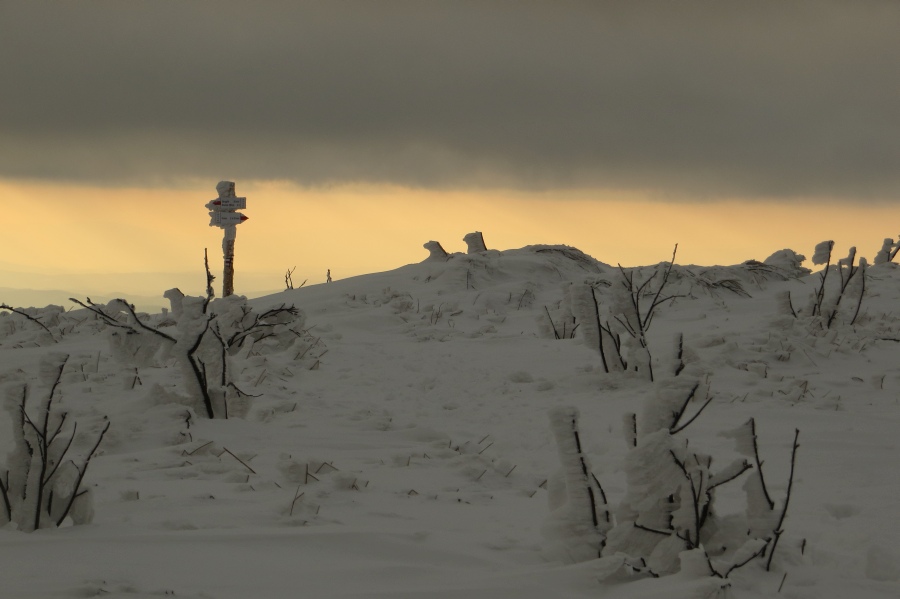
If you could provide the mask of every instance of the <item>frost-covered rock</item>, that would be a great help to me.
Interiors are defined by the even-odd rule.
[[[445,260],[450,256],[444,249],[439,242],[431,240],[424,244],[422,246],[430,252],[428,260]]]
[[[805,256],[790,249],[783,249],[773,253],[763,261],[764,264],[770,266],[780,269],[792,277],[797,278],[810,274],[811,270],[802,266],[802,263],[806,260]]]
[[[486,251],[487,249],[481,232],[477,231],[467,234],[463,239],[467,245],[467,254],[473,254]]]
[[[164,298],[169,300],[173,317],[177,320],[183,312],[183,303],[185,296],[179,288],[173,288],[166,291],[163,295]]]

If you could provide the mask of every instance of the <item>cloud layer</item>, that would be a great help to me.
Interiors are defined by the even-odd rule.
[[[183,177],[288,179],[305,184],[381,182],[430,187],[508,186],[520,189],[582,187],[654,189],[678,196],[811,196],[896,198],[900,185],[900,2],[536,2],[220,2],[103,2],[79,3],[4,2],[0,15],[0,176],[83,180],[95,183],[162,182]]]

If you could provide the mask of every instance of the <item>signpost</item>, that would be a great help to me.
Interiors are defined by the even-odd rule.
[[[236,236],[236,226],[246,221],[248,217],[236,211],[246,209],[246,197],[235,197],[235,182],[222,181],[216,186],[219,197],[205,204],[211,218],[210,226],[216,226],[224,229],[223,249],[224,265],[223,288],[223,297],[228,297],[234,293],[234,248]]]

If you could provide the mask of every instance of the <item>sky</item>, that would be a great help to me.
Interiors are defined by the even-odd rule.
[[[872,257],[884,238],[900,234],[900,3],[889,1],[831,2],[536,2],[322,1],[210,2],[122,1],[58,2],[2,0],[0,8],[0,204],[7,226],[0,245],[0,287],[159,295],[174,285],[197,295],[203,290],[202,254],[208,247],[214,272],[221,264],[221,231],[209,227],[205,208],[220,180],[232,180],[249,203],[236,245],[236,290],[247,293],[284,288],[284,271],[295,266],[294,282],[321,283],[329,267],[336,278],[389,269],[426,258],[422,244],[435,238],[449,251],[464,251],[463,235],[480,229],[489,247],[503,249],[541,243],[574,245],[606,263],[653,263],[667,259],[678,242],[680,263],[725,264],[761,258],[787,246],[809,256],[816,242],[829,238]]]

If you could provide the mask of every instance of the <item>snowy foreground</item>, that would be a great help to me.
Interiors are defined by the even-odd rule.
[[[68,456],[80,462],[109,420],[111,424],[83,480],[93,496],[93,518],[84,506],[55,526],[28,533],[12,522],[0,529],[0,595],[5,599],[85,597],[284,598],[308,597],[587,598],[785,597],[827,599],[900,597],[900,268],[891,263],[869,267],[860,315],[855,314],[859,287],[850,288],[830,329],[808,312],[821,276],[792,269],[789,261],[713,268],[675,267],[665,293],[680,296],[659,306],[647,334],[656,384],[642,372],[605,372],[592,336],[589,282],[595,286],[599,312],[613,325],[622,273],[571,248],[536,246],[518,250],[464,254],[249,301],[257,314],[271,307],[297,306],[303,333],[251,337],[228,358],[236,388],[227,392],[231,418],[209,419],[191,389],[185,365],[162,348],[151,352],[76,304],[69,312],[31,311],[50,331],[15,313],[0,315],[0,377],[7,408],[0,413],[0,456],[13,452],[18,392],[28,382],[30,414],[36,419],[53,381],[47,369],[67,356],[54,403],[80,431]],[[561,458],[548,415],[556,408],[577,407],[582,448],[612,507],[626,500],[628,459],[630,413],[647,414],[646,402],[675,380],[678,334],[683,334],[682,362],[701,385],[685,417],[712,401],[681,435],[724,467],[739,457],[733,439],[721,436],[754,418],[769,491],[778,511],[786,498],[795,429],[799,429],[799,450],[784,530],[768,572],[765,559],[756,559],[719,580],[698,564],[674,563],[674,574],[657,577],[595,558],[578,561],[558,518],[571,518],[559,491]],[[741,479],[718,492],[714,516],[724,519],[747,510]],[[144,316],[144,323],[176,338],[187,329],[169,314]],[[649,290],[662,279],[665,264],[636,271],[637,281],[659,272]],[[642,357],[631,343],[632,364]],[[786,290],[799,316],[791,315]]]

